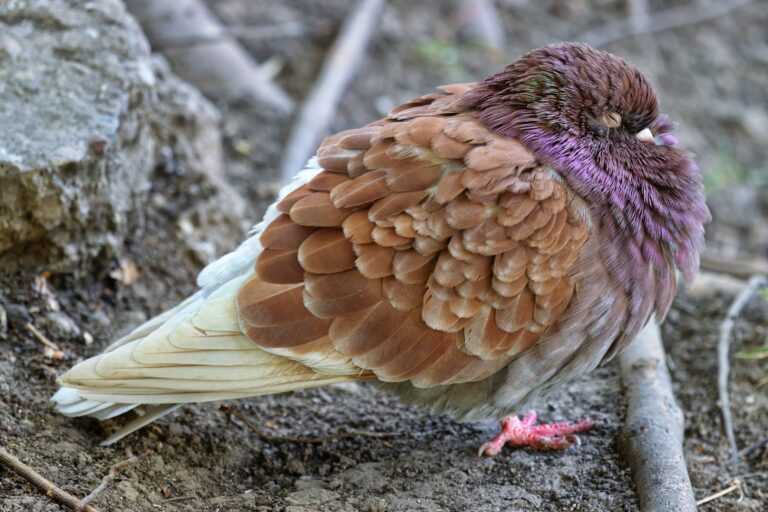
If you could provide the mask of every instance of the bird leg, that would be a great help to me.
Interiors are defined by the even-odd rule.
[[[483,444],[480,448],[479,455],[493,456],[499,453],[506,443],[515,446],[529,446],[537,450],[558,450],[567,448],[579,440],[575,434],[589,430],[593,425],[592,421],[587,419],[581,420],[575,423],[564,422],[536,425],[537,413],[531,410],[521,419],[514,415],[505,417],[502,421],[502,431],[490,441]]]

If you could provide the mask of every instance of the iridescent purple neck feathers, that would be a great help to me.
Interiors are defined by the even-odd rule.
[[[646,261],[658,269],[668,267],[673,261],[689,281],[698,268],[705,224],[711,218],[705,203],[699,168],[687,154],[677,147],[677,140],[671,133],[671,123],[659,113],[656,97],[650,85],[640,72],[616,56],[579,44],[566,43],[532,51],[499,73],[486,79],[464,97],[465,104],[477,111],[480,118],[497,133],[519,139],[543,162],[561,174],[575,192],[590,204],[604,235],[625,246],[625,252],[638,261],[614,262],[629,267]],[[653,140],[637,138],[646,128],[650,129]],[[630,271],[617,268],[618,275]]]

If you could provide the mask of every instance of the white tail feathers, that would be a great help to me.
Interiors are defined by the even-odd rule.
[[[90,416],[103,421],[127,412],[135,408],[137,404],[118,405],[113,403],[90,400],[83,398],[76,389],[66,387],[62,387],[55,393],[51,399],[56,405],[57,410],[62,414],[72,417],[85,416]]]

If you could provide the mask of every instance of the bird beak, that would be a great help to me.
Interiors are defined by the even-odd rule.
[[[654,136],[650,129],[649,128],[645,128],[636,134],[636,136],[640,141],[645,142],[654,142]]]

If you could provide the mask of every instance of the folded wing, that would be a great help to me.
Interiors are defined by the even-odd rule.
[[[264,250],[257,259],[255,272],[238,294],[238,311],[244,334],[264,350],[308,364],[307,354],[335,355],[387,382],[409,381],[419,388],[481,380],[498,371],[553,328],[575,294],[574,264],[587,238],[587,221],[569,189],[557,175],[541,166],[519,142],[498,136],[485,129],[470,112],[463,112],[458,98],[469,86],[456,84],[397,108],[388,118],[359,129],[342,132],[326,139],[317,154],[323,171],[277,204],[279,215],[260,235]]]

